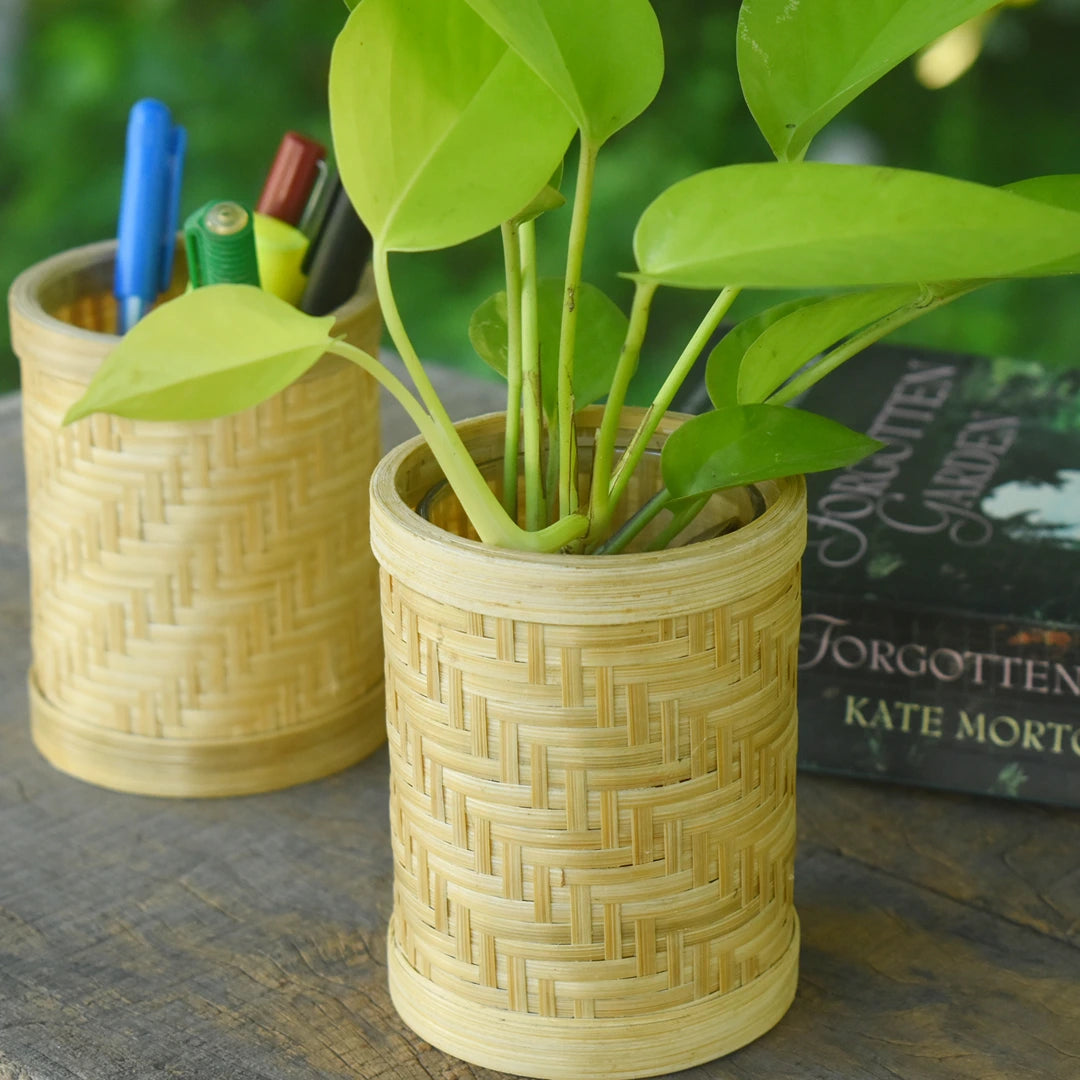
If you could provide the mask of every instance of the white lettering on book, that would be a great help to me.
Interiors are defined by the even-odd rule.
[[[854,632],[848,620],[822,613],[808,613],[803,616],[799,650],[799,668],[805,671],[828,665],[847,671],[861,670],[916,679],[927,679],[937,683],[951,683],[964,679],[969,686],[984,689],[1002,689],[1042,695],[1080,697],[1080,664],[1066,659],[1054,659],[927,645],[917,641],[900,642],[862,636]],[[1065,646],[1072,642],[1066,632],[1061,631]]]
[[[934,739],[949,738],[956,743],[973,743],[999,749],[1019,750],[1042,755],[1080,755],[1080,723],[1041,721],[1006,714],[992,715],[960,708],[953,717],[945,714],[945,706],[848,694],[845,699],[843,724],[848,727],[894,732]]]
[[[979,504],[1006,453],[1015,442],[1019,428],[1019,418],[975,413],[957,434],[953,447],[939,464],[927,488],[915,500],[893,489],[905,463],[915,454],[916,446],[950,394],[956,370],[953,366],[912,360],[866,432],[887,445],[868,459],[838,472],[809,515],[810,534],[807,546],[824,566],[839,568],[855,565],[866,553],[868,545],[865,526],[875,518],[893,530],[914,535],[945,533],[957,546],[980,546],[992,539],[993,524],[979,512]]]

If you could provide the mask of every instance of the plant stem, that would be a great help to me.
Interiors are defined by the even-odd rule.
[[[706,493],[689,502],[679,510],[673,513],[672,519],[656,537],[647,545],[647,550],[651,551],[664,549],[692,522],[708,503],[711,497],[711,493]]]
[[[343,339],[338,339],[326,350],[355,364],[372,376],[401,404],[420,432],[426,436],[426,432],[431,429],[432,421],[420,403],[404,384],[385,366],[367,353]]]
[[[427,443],[483,542],[498,546],[518,548],[522,546],[513,531],[518,529],[510,520],[474,463],[452,425],[447,429],[425,411],[415,397],[399,379],[382,364],[358,348],[342,340],[334,343],[328,350],[356,364],[371,375],[401,403]]]
[[[588,524],[584,515],[577,515],[539,532],[527,532],[511,520],[471,457],[425,372],[402,322],[390,284],[386,251],[376,247],[373,259],[377,291],[386,327],[428,411],[426,416],[414,401],[410,412],[483,543],[493,546],[532,551],[556,551],[582,536]],[[382,365],[359,350],[341,353],[369,371],[393,392],[387,377],[396,382]],[[335,349],[351,348],[339,341]]]
[[[390,281],[387,251],[376,245],[372,259],[377,293],[386,328],[424,405],[433,419],[438,423],[452,429],[453,424],[426,373],[401,319]]]
[[[501,228],[503,245],[506,283],[508,348],[507,353],[507,397],[502,500],[504,508],[513,521],[517,519],[518,463],[522,391],[521,312],[522,297],[520,248],[517,230],[513,223],[505,222]]]
[[[662,488],[641,507],[617,530],[607,539],[592,549],[589,553],[598,555],[619,553],[637,536],[670,501],[672,497],[667,488]]]
[[[596,437],[593,472],[590,495],[590,518],[604,520],[608,512],[608,495],[611,471],[623,405],[629,385],[637,369],[642,345],[647,327],[652,300],[658,287],[657,283],[637,282],[635,289],[627,333],[612,381],[600,428]]]
[[[577,177],[567,253],[563,310],[560,331],[557,394],[557,441],[559,461],[559,513],[564,516],[576,510],[577,491],[576,478],[576,434],[574,420],[575,406],[573,392],[574,354],[576,338],[577,303],[599,146],[595,145],[582,133]]]
[[[536,530],[543,526],[545,515],[541,452],[542,420],[542,393],[540,357],[535,220],[521,223],[519,228],[520,256],[519,271],[521,282],[521,358],[523,389],[523,426],[525,501],[525,529]]]
[[[951,292],[932,294],[929,299],[920,299],[880,319],[827,353],[812,366],[793,378],[766,399],[766,403],[774,405],[784,405],[808,389],[847,360],[894,330],[980,287],[982,283],[976,284],[967,283]]]
[[[609,516],[620,499],[651,438],[683,382],[703,349],[740,292],[740,288],[728,287],[721,292],[709,310],[654,397],[630,443],[617,464],[609,488]],[[606,527],[606,523],[601,523],[600,528]]]
[[[559,458],[555,432],[549,422],[546,432],[547,451],[545,488],[546,494],[546,503],[545,508],[546,520],[550,522],[555,518],[556,504],[558,492],[558,464]]]
[[[549,552],[560,551],[583,535],[589,523],[583,514],[574,514],[538,532],[528,532],[510,521],[462,442],[457,430],[451,426],[449,433],[427,413],[401,380],[372,356],[343,340],[334,342],[326,351],[344,357],[371,375],[399,401],[426,441],[448,482],[484,543],[520,551]]]

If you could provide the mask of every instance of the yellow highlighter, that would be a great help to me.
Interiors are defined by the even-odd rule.
[[[297,228],[280,219],[255,211],[254,216],[254,230],[259,276],[262,288],[294,305],[298,304],[304,292],[306,277],[301,270],[301,265],[310,240]]]

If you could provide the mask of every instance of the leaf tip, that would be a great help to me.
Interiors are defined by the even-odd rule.
[[[66,427],[79,420],[91,414],[94,410],[93,406],[87,406],[85,397],[78,400],[67,410],[62,419],[61,426]]]

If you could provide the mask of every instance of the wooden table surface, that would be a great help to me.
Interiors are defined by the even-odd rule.
[[[40,759],[29,739],[25,674],[30,661],[24,494],[17,394],[0,402],[0,1080],[311,1080],[315,1078],[493,1080],[502,1074],[470,1067],[418,1040],[397,1018],[386,987],[385,955],[391,884],[385,751],[327,780],[268,795],[215,801],[172,801],[113,794],[62,775]],[[687,1080],[810,1080],[814,1078],[934,1080],[1076,1080],[1080,1075],[1080,816],[1076,812],[802,774],[799,781],[799,847],[795,884],[803,937],[799,991],[790,1012],[772,1032],[728,1058],[679,1074]],[[459,416],[497,406],[497,389],[452,376],[441,379]],[[411,434],[399,409],[385,410],[386,444]]]

